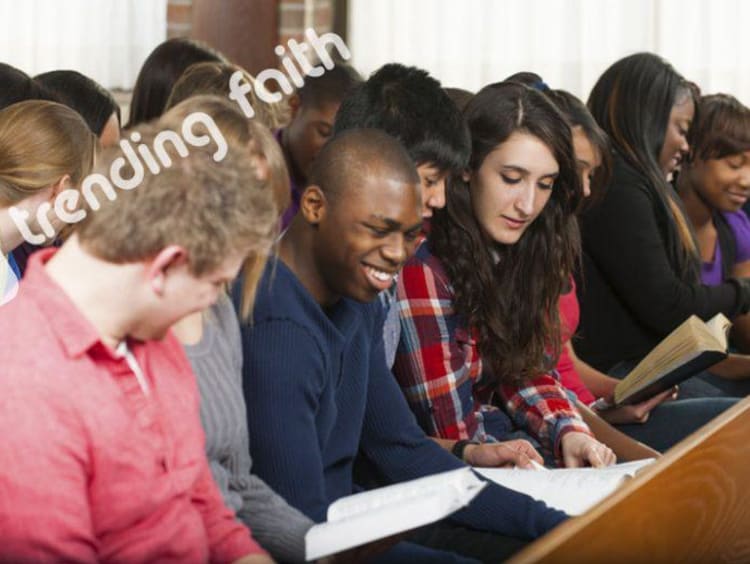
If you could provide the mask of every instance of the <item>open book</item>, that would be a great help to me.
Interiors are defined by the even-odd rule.
[[[549,506],[559,509],[571,515],[580,515],[612,493],[626,480],[632,477],[642,468],[656,459],[650,458],[637,461],[619,464],[604,468],[566,468],[546,470],[533,470],[514,468],[510,469],[500,468],[474,468],[474,470],[488,479],[501,485],[543,501]]]
[[[313,526],[306,535],[306,560],[313,560],[438,521],[467,505],[488,484],[481,480],[467,467],[341,498],[328,507],[327,522]]]
[[[671,333],[660,343],[615,387],[614,400],[616,405],[632,404],[643,401],[681,382],[691,376],[706,369],[727,357],[728,351],[727,333],[732,324],[723,314],[718,314],[706,323],[695,315],[691,316]]]

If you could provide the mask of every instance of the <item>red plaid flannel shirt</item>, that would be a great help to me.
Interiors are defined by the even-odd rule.
[[[424,242],[404,268],[398,281],[398,302],[402,332],[394,367],[394,373],[417,419],[429,435],[449,439],[472,439],[479,428],[477,414],[483,404],[492,400],[493,390],[481,385],[482,364],[476,340],[462,318],[453,308],[453,292],[441,263],[429,250],[429,242]],[[574,405],[554,374],[543,374],[532,380],[528,387],[504,385],[497,390],[497,399],[516,425],[537,439],[543,447],[559,455],[560,438],[569,431],[591,433]]]

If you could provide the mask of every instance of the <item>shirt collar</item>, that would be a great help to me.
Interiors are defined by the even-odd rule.
[[[58,252],[58,248],[49,248],[38,251],[30,257],[27,270],[21,284],[21,289],[39,308],[45,315],[48,321],[48,325],[55,334],[69,356],[73,358],[80,356],[102,340],[94,326],[85,318],[62,288],[49,276],[44,265]]]

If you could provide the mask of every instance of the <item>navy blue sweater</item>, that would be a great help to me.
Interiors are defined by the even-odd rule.
[[[462,467],[463,463],[430,439],[421,431],[386,364],[383,348],[383,307],[376,301],[367,305],[343,298],[329,310],[324,310],[281,261],[267,268],[257,294],[253,323],[242,327],[244,360],[243,378],[254,471],[288,501],[318,523],[326,520],[327,507],[336,499],[353,493],[353,462],[359,448],[389,482],[399,482]],[[536,538],[565,519],[565,515],[525,496],[491,483],[469,506],[454,515],[454,520],[466,526],[524,538]]]

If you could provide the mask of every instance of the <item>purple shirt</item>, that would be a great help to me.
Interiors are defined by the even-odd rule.
[[[282,215],[281,224],[281,230],[283,231],[287,228],[298,211],[302,192],[302,188],[293,176],[292,167],[291,167],[285,151],[284,151],[281,139],[283,129],[280,129],[275,132],[274,136],[281,147],[285,158],[287,161],[287,167],[289,172],[290,182],[291,202],[289,206]]]
[[[750,260],[750,221],[744,211],[740,210],[736,212],[724,212],[723,215],[727,221],[734,236],[736,247],[735,264],[741,263]],[[713,259],[702,263],[701,272],[701,279],[703,284],[711,286],[719,285],[723,282],[722,275],[722,260],[721,249],[717,238]]]

